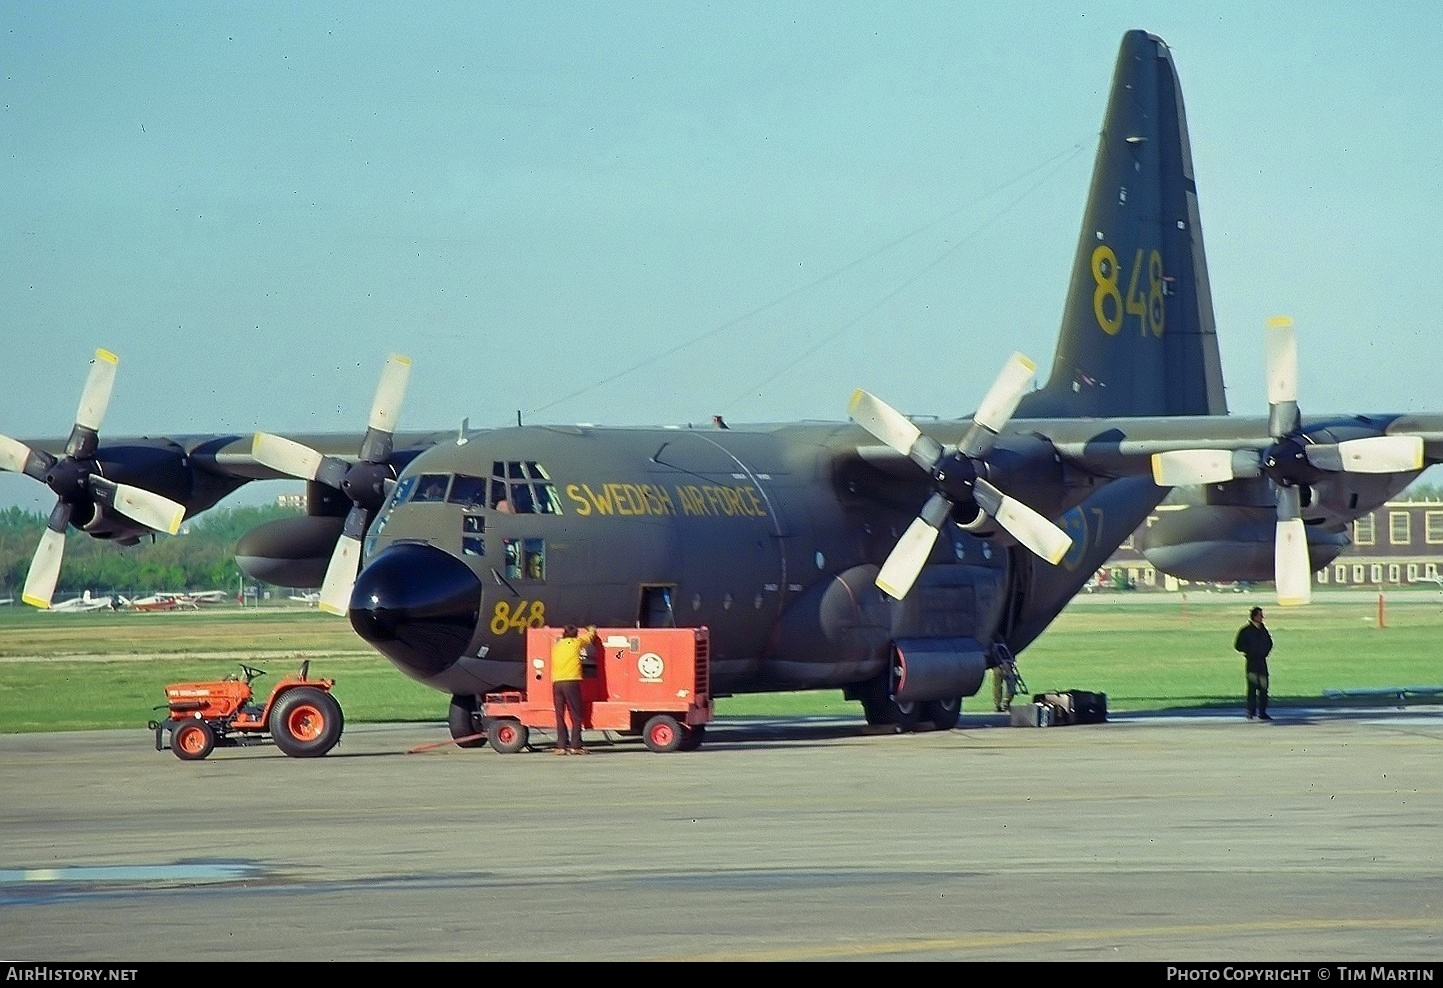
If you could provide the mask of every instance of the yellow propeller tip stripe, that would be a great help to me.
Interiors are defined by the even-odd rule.
[[[118,356],[110,351],[101,348],[96,350],[95,359],[114,364],[118,364]]]
[[[42,609],[50,609],[50,602],[44,599],[27,595],[22,595],[22,601],[26,604]]]
[[[1286,328],[1293,325],[1293,320],[1287,316],[1275,316],[1268,319],[1267,326],[1274,328]]]

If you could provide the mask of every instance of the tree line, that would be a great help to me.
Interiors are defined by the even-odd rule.
[[[239,588],[243,577],[234,559],[236,543],[244,533],[265,522],[302,513],[301,509],[275,506],[216,508],[186,522],[177,536],[157,535],[130,547],[92,538],[73,529],[68,532],[56,595],[57,599],[89,590],[97,594],[145,594],[157,591],[191,591]],[[0,510],[0,599],[19,597],[47,519],[46,515],[13,507]]]

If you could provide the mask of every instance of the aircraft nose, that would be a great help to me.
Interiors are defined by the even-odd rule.
[[[399,543],[387,547],[370,561],[356,578],[348,615],[354,631],[409,675],[423,681],[451,667],[469,643],[478,619],[482,587],[480,581],[462,561],[440,549],[425,544]]]

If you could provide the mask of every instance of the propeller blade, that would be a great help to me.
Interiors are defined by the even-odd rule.
[[[1152,456],[1152,469],[1155,484],[1160,487],[1175,487],[1219,483],[1234,479],[1233,454],[1231,450],[1199,450],[1166,451]]]
[[[22,600],[27,604],[43,609],[49,608],[57,582],[63,556],[67,529],[72,509],[68,503],[60,500],[52,511],[47,528],[41,537],[22,591]]]
[[[907,455],[922,433],[911,421],[884,402],[865,390],[856,389],[849,404],[849,416],[876,438],[895,451]]]
[[[18,473],[23,473],[32,451],[29,446],[7,436],[0,435],[0,470]]]
[[[1022,353],[1014,353],[1009,359],[985,396],[973,418],[974,422],[995,434],[1001,431],[1013,414],[1025,393],[1036,370],[1036,365]]]
[[[1072,538],[1052,522],[1024,503],[1005,494],[985,479],[977,478],[974,489],[978,506],[990,515],[1024,547],[1053,565],[1059,563],[1072,544]]]
[[[973,459],[981,458],[990,450],[998,434],[1006,425],[1024,394],[1035,370],[1035,364],[1020,353],[1014,353],[1004,366],[985,396],[969,427],[957,447],[959,453]]]
[[[1320,469],[1353,473],[1388,473],[1421,470],[1424,464],[1424,444],[1421,436],[1399,436],[1372,437],[1346,441],[1336,444],[1321,444],[1304,447],[1308,461]]]
[[[185,506],[158,494],[134,486],[114,483],[99,477],[91,477],[91,489],[97,493],[102,489],[107,489],[104,497],[122,514],[154,530],[172,534],[178,532],[185,515]]]
[[[265,433],[256,433],[253,440],[252,455],[258,462],[286,475],[309,480],[317,480],[325,459],[324,455],[300,443],[276,435]]]
[[[1275,581],[1278,603],[1285,606],[1305,605],[1311,600],[1311,568],[1308,554],[1305,527],[1301,518],[1295,517],[1287,520],[1280,519],[1277,525],[1275,541]]]
[[[1301,491],[1295,486],[1282,486],[1274,485],[1274,492],[1277,509],[1277,516],[1280,521],[1290,521],[1301,518]]]
[[[360,539],[343,532],[336,544],[320,592],[318,603],[320,609],[332,614],[345,615],[349,609],[349,603],[357,572],[362,547]]]
[[[896,599],[901,600],[907,595],[929,556],[938,535],[938,529],[919,516],[909,526],[884,563],[875,580],[876,585],[886,593]]]
[[[1300,424],[1297,402],[1298,365],[1296,338],[1291,318],[1275,317],[1268,321],[1265,338],[1266,356],[1267,392],[1270,408],[1269,433],[1275,437],[1287,435],[1297,430]]]
[[[77,411],[75,426],[98,432],[106,413],[113,388],[118,360],[116,354],[97,348]]]
[[[394,353],[387,360],[374,400],[368,424],[368,428],[387,433],[393,433],[406,390],[411,366],[410,358]]]

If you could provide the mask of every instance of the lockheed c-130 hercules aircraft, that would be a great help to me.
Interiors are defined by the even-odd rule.
[[[880,397],[857,390],[848,406],[852,421],[697,429],[526,425],[492,430],[396,433],[410,362],[397,356],[386,365],[365,435],[221,435],[101,441],[99,434],[116,358],[101,350],[68,441],[0,442],[0,466],[44,480],[59,497],[24,588],[27,602],[47,607],[55,586],[67,527],[123,542],[175,527],[251,480],[295,476],[308,480],[309,515],[265,524],[241,539],[236,558],[251,576],[282,586],[321,587],[321,606],[348,615],[355,630],[407,675],[451,696],[451,733],[460,740],[479,735],[478,699],[493,690],[524,687],[524,629],[541,625],[709,627],[714,694],[841,688],[876,723],[950,727],[991,666],[1031,644],[1174,486],[1203,487],[1207,498],[1153,529],[1148,549],[1163,569],[1194,578],[1274,579],[1283,604],[1308,601],[1312,576],[1344,547],[1348,522],[1387,500],[1443,454],[1443,415],[1302,415],[1297,400],[1297,355],[1291,323],[1277,318],[1267,326],[1268,414],[1228,415],[1181,91],[1169,48],[1157,37],[1135,30],[1122,38],[1050,377],[1035,391],[1030,360],[1013,354],[972,415],[919,428]]]

